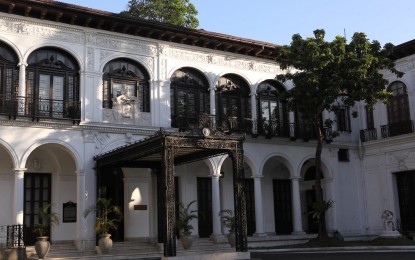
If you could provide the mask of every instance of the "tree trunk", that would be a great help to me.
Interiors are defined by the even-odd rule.
[[[316,118],[315,123],[316,121],[315,128],[317,136],[317,143],[315,157],[315,168],[316,172],[315,185],[316,203],[320,203],[323,202],[323,198],[321,186],[322,173],[321,168],[321,159],[322,147],[324,136],[322,132],[322,128],[321,115],[320,113]],[[326,226],[325,217],[325,211],[320,217],[319,222],[319,226],[318,239],[322,240],[328,237]]]

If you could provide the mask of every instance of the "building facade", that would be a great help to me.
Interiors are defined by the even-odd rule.
[[[24,224],[29,231],[38,221],[36,210],[46,203],[52,203],[62,222],[49,231],[53,242],[74,242],[80,248],[95,245],[94,217],[83,218],[84,209],[95,203],[97,196],[109,196],[124,208],[124,219],[114,237],[116,241],[135,239],[157,240],[157,210],[156,177],[151,169],[124,167],[106,169],[105,185],[97,187],[94,157],[152,136],[161,128],[173,133],[199,127],[201,115],[208,115],[215,127],[225,134],[244,133],[244,164],[247,232],[248,236],[296,235],[317,232],[317,226],[308,213],[314,200],[314,163],[315,143],[312,133],[305,131],[299,115],[286,109],[280,98],[282,93],[293,87],[276,81],[275,76],[282,72],[274,60],[272,44],[208,32],[140,20],[133,20],[96,10],[45,0],[21,1],[0,1],[0,201],[0,226]],[[324,143],[322,157],[322,189],[325,200],[333,200],[336,204],[326,213],[329,232],[339,231],[346,239],[374,238],[387,232],[413,232],[415,220],[415,168],[413,123],[411,115],[415,114],[413,41],[397,46],[397,68],[406,73],[401,79],[385,72],[395,97],[389,105],[377,104],[374,110],[366,110],[364,104],[341,108],[337,114],[326,112],[323,117],[336,120],[332,128],[341,135]],[[223,155],[174,167],[176,199],[185,203],[196,200],[195,208],[206,216],[193,221],[193,236],[219,239],[228,232],[222,227],[218,214],[220,209],[234,209],[232,162],[228,156]],[[394,229],[386,230],[382,215],[386,209],[393,212]]]

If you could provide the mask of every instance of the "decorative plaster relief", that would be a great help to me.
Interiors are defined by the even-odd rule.
[[[415,58],[411,58],[413,59],[404,60],[397,62],[396,67],[397,70],[403,72],[407,72],[414,69],[415,67]]]
[[[205,53],[197,52],[193,50],[175,49],[169,48],[168,56],[181,60],[190,61],[220,65],[230,67],[247,70],[277,74],[284,72],[276,65],[275,66],[262,63],[245,60],[240,59],[232,56],[222,56],[214,55],[210,53]]]
[[[87,62],[87,69],[89,70],[93,70],[94,68],[94,48],[90,47],[88,47],[87,50],[87,58],[86,56]]]
[[[114,54],[114,52],[110,51],[101,50],[100,53],[100,62],[101,62],[109,56]]]
[[[415,162],[415,151],[410,151],[406,150],[408,151],[391,152],[387,154],[388,162],[390,166],[397,166],[398,169],[403,171],[408,169],[407,164]]]
[[[157,54],[158,48],[153,44],[149,42],[142,41],[129,38],[115,37],[111,35],[105,34],[99,33],[101,34],[97,34],[96,41],[96,46],[99,47],[111,49],[116,50],[133,52],[139,54],[147,55],[152,56]]]
[[[84,131],[85,142],[88,143],[95,143],[95,147],[96,149],[100,149],[105,145],[109,143],[110,139],[110,138],[109,134],[105,133],[101,133],[96,131]]]
[[[16,19],[7,17],[0,16],[0,31],[6,31],[18,34],[22,34],[39,37],[43,38],[75,43],[84,43],[84,36],[81,32],[77,32],[71,28],[59,26],[54,26],[47,24],[34,23],[20,19]]]

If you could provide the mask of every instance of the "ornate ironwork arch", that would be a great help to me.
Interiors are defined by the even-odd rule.
[[[131,144],[113,150],[106,153],[95,156],[97,176],[97,184],[102,177],[103,167],[122,167],[151,168],[157,176],[157,197],[160,203],[158,203],[158,236],[159,242],[164,243],[164,256],[176,256],[176,246],[175,227],[176,223],[175,206],[174,166],[208,158],[224,154],[228,154],[233,163],[234,194],[234,210],[236,218],[236,251],[244,252],[247,251],[247,227],[245,199],[245,184],[243,162],[243,147],[244,135],[225,135],[222,133],[208,128],[198,129],[188,132],[181,132],[177,133],[167,132],[162,128],[152,136]]]

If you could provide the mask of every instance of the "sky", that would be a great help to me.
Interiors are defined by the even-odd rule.
[[[224,34],[282,45],[290,44],[293,34],[300,34],[303,38],[312,37],[314,29],[324,29],[326,33],[326,40],[331,41],[338,35],[345,36],[349,41],[354,32],[364,32],[370,40],[377,40],[383,45],[389,42],[397,45],[415,39],[415,0],[409,0],[284,0],[189,0],[198,9],[199,29]],[[128,0],[59,0],[62,2],[117,13],[127,9]]]

